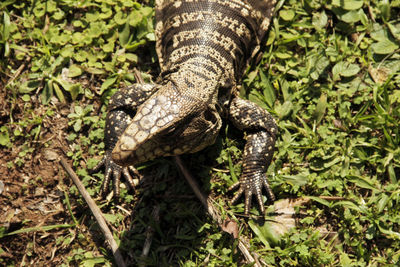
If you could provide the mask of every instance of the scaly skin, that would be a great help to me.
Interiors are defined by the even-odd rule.
[[[237,95],[237,88],[244,71],[250,61],[257,53],[270,21],[276,0],[261,0],[247,1],[199,0],[197,1],[157,1],[156,14],[156,46],[161,68],[160,82],[155,85],[137,85],[119,92],[112,98],[106,128],[106,155],[102,164],[106,166],[106,176],[103,186],[103,191],[107,189],[112,174],[115,193],[118,194],[119,178],[123,172],[132,185],[132,179],[127,168],[158,157],[194,153],[214,143],[222,123],[221,117],[228,117],[235,126],[247,133],[243,159],[243,171],[239,184],[232,186],[239,189],[234,201],[244,193],[245,199],[245,214],[249,212],[252,195],[256,196],[261,212],[265,211],[262,199],[262,188],[266,188],[269,199],[274,199],[265,175],[266,170],[272,158],[277,128],[273,118],[268,112],[249,101],[240,99]],[[144,92],[139,92],[144,88],[149,88]]]
[[[119,138],[127,127],[135,114],[137,107],[143,103],[148,97],[156,91],[156,87],[153,85],[148,85],[136,84],[125,88],[117,92],[112,98],[109,103],[105,129],[105,146],[106,154],[96,167],[93,170],[94,173],[104,166],[105,170],[105,177],[102,186],[101,191],[104,196],[107,192],[111,178],[113,178],[114,195],[119,196],[119,187],[121,174],[125,177],[129,185],[133,189],[137,184],[131,174],[139,175],[133,166],[126,166],[124,167],[116,164],[112,158],[112,151]]]

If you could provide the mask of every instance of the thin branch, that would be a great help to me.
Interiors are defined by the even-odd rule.
[[[31,57],[28,56],[24,63],[19,66],[19,67],[12,77],[10,78],[5,87],[6,87],[12,83],[21,73],[22,71],[29,62],[30,62],[31,58]]]
[[[121,267],[125,267],[126,265],[123,259],[117,244],[113,237],[112,233],[108,227],[101,211],[91,197],[78,177],[63,157],[62,156],[60,161],[62,165],[65,170],[69,175],[75,184],[81,194],[85,200],[96,219],[100,227],[100,228],[104,235],[112,250],[117,266]]]
[[[193,177],[186,168],[179,156],[175,156],[174,158],[177,165],[185,178],[191,187],[195,194],[206,209],[208,213],[221,229],[224,229],[222,216],[217,208],[213,203],[213,200],[210,196],[206,197],[204,193],[200,189],[197,183]],[[238,246],[243,255],[248,263],[253,263],[254,261],[254,266],[260,267],[262,266],[258,260],[259,256],[255,253],[251,254],[249,250],[250,246],[248,242],[241,236],[238,237],[239,242]]]
[[[147,257],[150,250],[155,230],[150,224],[147,228],[146,233],[146,238],[142,251],[141,257],[142,262],[138,265],[141,267],[147,266],[146,265],[144,261],[145,257]],[[152,217],[155,223],[157,224],[159,221],[159,216],[160,208],[158,205],[154,207],[152,213]]]
[[[134,68],[134,76],[137,82],[137,83],[142,84],[144,84],[144,81],[141,75],[141,74],[137,68]]]

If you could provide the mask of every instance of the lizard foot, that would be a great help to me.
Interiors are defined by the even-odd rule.
[[[101,193],[103,197],[108,193],[109,189],[109,185],[112,177],[113,181],[113,188],[114,194],[117,198],[120,193],[119,191],[120,179],[122,175],[123,175],[127,182],[130,188],[134,189],[139,183],[141,176],[137,170],[133,166],[123,167],[115,163],[112,159],[111,154],[111,150],[110,152],[106,152],[106,154],[103,158],[91,172],[96,172],[100,170],[104,165],[105,171],[105,176],[102,185],[101,189]],[[132,178],[131,172],[135,177],[139,178]]]
[[[253,173],[243,174],[239,182],[238,182],[233,185],[228,189],[229,191],[238,189],[235,195],[231,201],[232,205],[233,204],[238,201],[240,197],[244,194],[245,200],[245,208],[244,212],[247,216],[251,207],[251,203],[253,194],[254,194],[258,202],[259,207],[262,214],[265,215],[265,208],[262,199],[262,191],[263,187],[266,188],[267,196],[272,202],[276,199],[269,185],[264,173],[256,172]]]

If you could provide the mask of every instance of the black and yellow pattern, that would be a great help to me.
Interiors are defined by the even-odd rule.
[[[250,61],[258,51],[267,29],[274,9],[275,0],[224,1],[220,0],[188,0],[184,1],[156,1],[156,48],[161,68],[160,83],[153,85],[138,84],[120,91],[112,98],[107,119],[106,132],[106,158],[100,163],[106,165],[106,174],[103,186],[103,192],[107,189],[111,176],[114,180],[114,190],[117,195],[121,172],[127,177],[130,184],[135,185],[127,167],[159,157],[196,152],[214,143],[222,124],[221,117],[228,117],[238,128],[247,132],[247,141],[244,152],[243,171],[240,181],[235,187],[240,187],[234,201],[245,193],[245,214],[249,211],[252,195],[256,196],[262,213],[264,209],[262,198],[262,187],[266,188],[270,199],[274,198],[267,181],[265,171],[272,158],[277,127],[269,113],[251,102],[237,97],[237,88],[245,69]]]

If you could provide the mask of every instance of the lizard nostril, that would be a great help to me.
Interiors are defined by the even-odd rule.
[[[162,137],[168,138],[173,137],[175,133],[176,127],[169,127],[169,129],[168,127],[162,135],[164,136]]]

